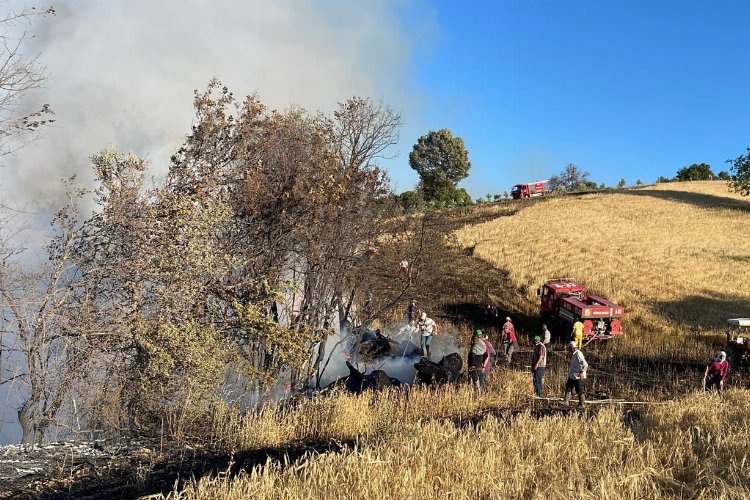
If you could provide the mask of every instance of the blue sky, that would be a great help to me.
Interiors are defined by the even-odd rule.
[[[42,229],[65,197],[60,180],[76,173],[80,182],[92,181],[89,157],[102,148],[113,147],[148,159],[156,179],[162,178],[194,118],[192,93],[217,76],[238,96],[256,93],[272,110],[298,106],[330,113],[338,103],[353,95],[380,100],[401,114],[404,123],[394,159],[383,161],[398,193],[415,187],[419,177],[408,167],[408,154],[420,135],[446,127],[465,140],[474,167],[462,184],[474,198],[508,191],[515,183],[546,179],[573,163],[590,172],[592,181],[614,185],[623,177],[629,185],[674,176],[678,168],[705,161],[717,172],[729,168],[723,161],[741,155],[750,144],[750,0],[683,1],[679,0],[430,1],[426,0],[359,1],[343,0],[130,0],[119,2],[92,0],[56,0],[56,15],[20,28],[36,35],[28,54],[37,55],[51,77],[39,95],[30,95],[30,104],[50,102],[58,120],[0,170],[0,200],[36,213]],[[43,0],[22,0],[43,6]]]
[[[631,185],[638,179],[650,183],[660,176],[672,177],[683,165],[708,162],[716,173],[729,167],[724,161],[744,153],[750,139],[750,1],[623,1],[601,0],[597,1],[561,1],[429,2],[413,5],[401,13],[405,26],[420,25],[426,14],[433,19],[432,36],[418,41],[411,61],[415,88],[424,96],[425,104],[416,115],[405,115],[406,131],[448,128],[465,140],[473,166],[469,177],[461,183],[475,199],[488,192],[500,193],[518,182],[547,178],[572,163],[591,173],[591,180],[613,186],[623,177]],[[410,148],[417,138],[402,138],[400,158],[387,163],[399,191],[412,187],[412,174],[404,169]]]

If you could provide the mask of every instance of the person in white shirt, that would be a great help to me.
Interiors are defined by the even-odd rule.
[[[568,378],[565,386],[564,405],[568,404],[572,395],[573,389],[575,389],[579,400],[579,408],[584,408],[585,398],[583,390],[583,383],[586,378],[586,374],[589,366],[584,357],[583,354],[574,341],[568,342],[568,350],[571,355]]]
[[[543,324],[542,327],[543,330],[542,335],[542,342],[548,355],[548,357],[551,351],[550,346],[551,348],[551,333],[548,329],[547,324]]]
[[[399,267],[399,277],[403,279],[409,277],[409,265],[408,260],[404,259],[400,262]]]
[[[429,358],[430,356],[430,347],[432,336],[437,334],[437,328],[436,323],[432,319],[428,317],[426,312],[422,312],[419,320],[417,324],[417,329],[420,334],[420,344],[422,349],[423,355]]]

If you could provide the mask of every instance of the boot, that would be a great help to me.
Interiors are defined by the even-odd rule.
[[[563,405],[568,406],[569,404],[572,393],[567,391],[566,390],[563,401]]]
[[[578,395],[579,402],[578,407],[579,408],[584,408],[585,404],[585,397],[583,393],[582,393]]]

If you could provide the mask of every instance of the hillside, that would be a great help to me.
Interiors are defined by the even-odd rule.
[[[662,184],[641,189],[568,197],[549,198],[532,205],[513,216],[464,227],[456,232],[461,248],[470,248],[475,256],[506,272],[513,286],[526,292],[524,313],[533,314],[537,305],[536,288],[544,279],[552,277],[573,277],[584,282],[593,290],[625,306],[627,315],[623,325],[628,336],[622,344],[647,351],[676,350],[698,357],[708,357],[710,353],[703,341],[715,338],[720,345],[726,318],[750,315],[750,289],[747,284],[750,255],[746,235],[750,234],[750,201],[728,192],[725,182],[698,182]]]

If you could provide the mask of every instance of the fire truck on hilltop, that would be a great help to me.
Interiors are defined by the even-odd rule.
[[[568,278],[558,278],[548,280],[536,291],[541,298],[540,309],[542,317],[548,324],[551,331],[557,329],[557,335],[566,338],[570,334],[572,324],[579,320],[583,323],[583,332],[585,342],[615,337],[622,334],[621,322],[620,318],[625,314],[623,307],[602,297],[588,293],[586,286]]]
[[[511,191],[511,195],[513,199],[520,199],[532,197],[541,196],[549,192],[549,182],[545,180],[543,181],[539,181],[532,183],[518,184],[513,187]]]

